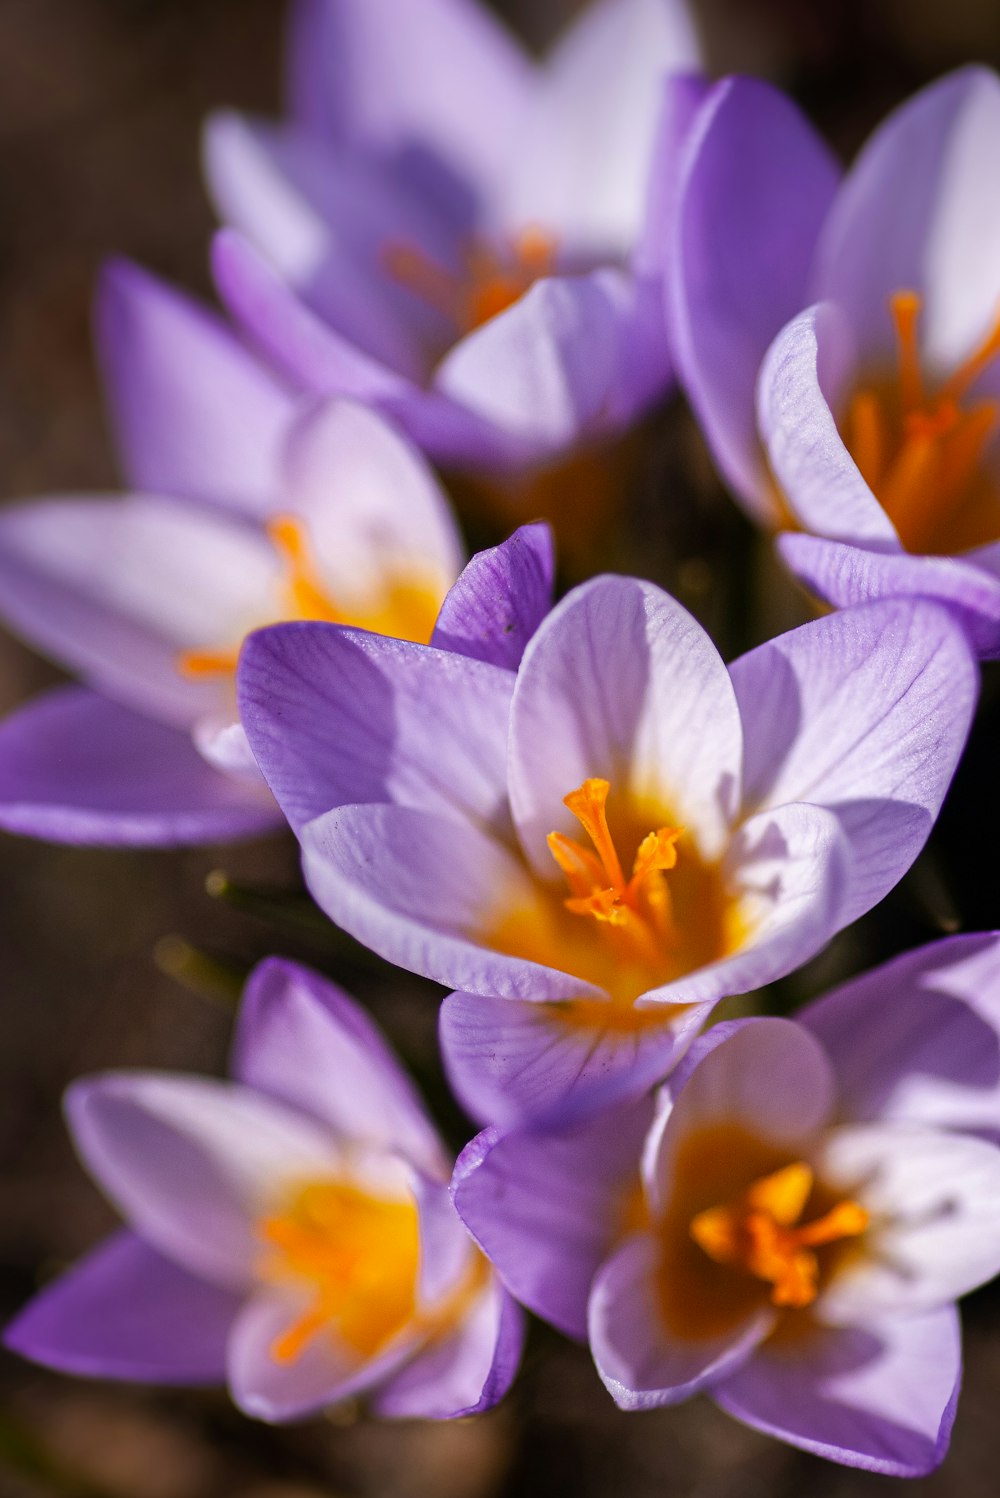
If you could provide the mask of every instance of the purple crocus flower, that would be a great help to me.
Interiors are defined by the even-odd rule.
[[[992,164],[1000,117],[1000,79],[983,68],[968,68],[943,78],[906,103],[882,123],[843,182],[825,147],[789,101],[763,83],[737,78],[716,86],[697,117],[684,151],[669,274],[669,301],[677,366],[723,472],[753,514],[771,526],[797,528],[778,543],[791,568],[834,605],[920,592],[958,609],[981,656],[1000,655],[1000,197]]]
[[[906,871],[929,832],[963,745],[976,694],[977,673],[962,632],[942,608],[922,601],[879,602],[820,620],[763,645],[727,668],[704,631],[679,604],[652,584],[605,576],[576,589],[539,625],[516,677],[489,664],[317,623],[279,626],[249,637],[239,673],[241,716],[256,759],[303,845],[305,877],[318,903],[343,927],[387,959],[457,990],[442,1008],[442,1040],[452,1083],[474,1115],[492,1121],[638,1094],[668,1073],[719,998],[760,986],[795,968],[884,895]]]
[[[1000,1269],[1000,935],[954,937],[906,955],[814,1002],[794,1022],[769,1018],[720,1025],[698,1039],[660,1096],[556,1132],[486,1130],[457,1163],[453,1190],[457,1208],[515,1296],[571,1336],[589,1339],[601,1377],[620,1407],[631,1410],[675,1403],[702,1389],[743,1422],[832,1460],[895,1476],[915,1476],[935,1468],[947,1451],[961,1374],[959,1322],[953,1301]]]
[[[177,1385],[226,1383],[244,1413],[276,1423],[309,1415],[351,1395],[365,1394],[383,1416],[448,1418],[491,1406],[506,1392],[520,1356],[521,1317],[469,1239],[448,1198],[446,1154],[410,1083],[372,1022],[344,993],[311,971],[271,958],[251,974],[239,1018],[231,1082],[168,1073],[116,1072],[78,1081],[68,1091],[67,1111],[77,1148],[89,1169],[129,1224],[34,1299],[6,1331],[6,1345],[37,1362],[69,1373]]]
[[[131,267],[115,267],[104,282],[98,326],[116,422],[135,492],[126,496],[35,501],[0,511],[0,588],[3,617],[26,638],[84,677],[89,686],[63,688],[18,712],[0,728],[0,825],[13,831],[73,842],[167,844],[217,840],[259,832],[282,822],[236,722],[234,673],[242,636],[258,624],[284,618],[321,617],[426,640],[462,564],[461,544],[449,506],[425,460],[379,416],[352,402],[335,400],[299,409],[228,330],[201,308]],[[527,617],[510,633],[511,610],[538,608],[552,573],[549,537],[537,526],[473,563],[441,617],[450,647],[479,653],[498,633],[507,656],[524,647]]]
[[[387,413],[436,460],[496,476],[552,461],[581,445],[621,431],[667,389],[670,372],[662,308],[662,186],[701,83],[675,76],[699,66],[698,50],[682,0],[597,0],[566,33],[543,63],[536,63],[476,0],[298,0],[291,29],[290,120],[278,126],[221,114],[208,127],[205,152],[208,181],[226,225],[214,248],[217,288],[233,315],[298,389],[355,396]]]

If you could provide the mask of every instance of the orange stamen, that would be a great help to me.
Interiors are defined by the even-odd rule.
[[[918,337],[918,323],[923,301],[917,292],[906,290],[895,293],[890,300],[890,311],[895,324],[898,343],[899,382],[902,405],[904,412],[918,409],[923,403],[924,396]]]
[[[798,1161],[754,1182],[737,1202],[699,1212],[690,1223],[691,1237],[713,1261],[742,1270],[772,1285],[770,1297],[775,1306],[802,1309],[813,1303],[818,1293],[820,1266],[815,1249],[865,1233],[869,1223],[869,1213],[855,1201],[843,1200],[814,1221],[797,1226],[814,1188],[814,1173],[807,1163]]]
[[[180,653],[177,659],[177,669],[181,675],[193,679],[212,676],[227,676],[235,673],[238,660],[238,650],[204,651],[193,650]]]
[[[267,522],[267,533],[286,569],[283,585],[289,616],[335,623],[343,622],[343,617],[324,588],[314,561],[305,526],[299,519],[289,515],[280,515]]]
[[[556,242],[540,228],[530,226],[507,243],[496,246],[485,240],[473,239],[465,250],[462,272],[455,273],[432,259],[420,247],[406,243],[389,243],[382,252],[382,264],[390,276],[444,316],[462,333],[478,328],[513,305],[538,279],[553,272],[556,261]]]

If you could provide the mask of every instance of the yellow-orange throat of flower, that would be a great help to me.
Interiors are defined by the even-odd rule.
[[[260,621],[271,623],[298,620],[312,620],[351,625],[404,640],[425,643],[430,639],[445,590],[421,576],[398,573],[387,575],[378,593],[369,598],[366,607],[341,608],[325,584],[314,556],[305,524],[295,516],[281,515],[267,522],[266,533],[282,565],[275,611]],[[229,648],[183,651],[176,659],[181,675],[196,678],[233,675],[236,670],[240,645]]]
[[[949,555],[1000,539],[1000,486],[988,471],[983,458],[1000,419],[1000,402],[994,399],[969,399],[970,388],[1000,353],[1000,318],[980,346],[944,380],[935,386],[926,377],[920,358],[919,326],[923,301],[917,292],[904,290],[895,293],[889,303],[897,340],[897,367],[889,376],[861,386],[852,396],[841,423],[842,436],[861,472],[894,525],[904,547],[911,552]]]
[[[390,276],[440,313],[462,334],[475,330],[514,304],[538,279],[552,274],[556,267],[557,241],[534,225],[506,241],[495,243],[481,238],[472,239],[464,254],[462,271],[456,274],[432,259],[417,247],[403,242],[387,244],[383,253],[383,263]]]
[[[262,1281],[306,1291],[307,1307],[272,1344],[271,1356],[282,1365],[296,1361],[315,1337],[327,1332],[363,1359],[370,1358],[393,1339],[415,1316],[419,1262],[419,1227],[417,1206],[411,1199],[385,1199],[369,1194],[352,1184],[334,1181],[307,1184],[298,1190],[282,1213],[262,1219],[257,1226],[258,1238],[267,1246],[258,1270]]]
[[[700,1211],[691,1221],[690,1232],[696,1244],[715,1262],[738,1269],[770,1284],[770,1301],[776,1306],[803,1310],[816,1299],[819,1283],[817,1248],[862,1235],[870,1221],[866,1210],[853,1200],[841,1200],[820,1216],[804,1224],[800,1222],[815,1186],[814,1174],[808,1163],[797,1161],[753,1182],[737,1202]]]

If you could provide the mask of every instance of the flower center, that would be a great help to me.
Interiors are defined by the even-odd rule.
[[[383,254],[384,265],[390,277],[443,315],[462,335],[475,330],[514,304],[538,279],[552,274],[556,264],[556,240],[537,227],[530,227],[505,241],[492,242],[474,237],[464,251],[461,273],[455,273],[426,255],[420,248],[404,242],[387,244]]]
[[[398,573],[384,577],[380,591],[368,599],[365,607],[341,607],[325,586],[303,521],[284,514],[269,521],[265,530],[281,564],[276,612],[263,622],[272,623],[293,620],[316,620],[351,625],[401,639],[424,643],[430,639],[444,591],[418,576]],[[176,660],[181,675],[192,678],[233,675],[237,667],[240,644],[226,648],[182,651]]]
[[[306,1291],[306,1308],[271,1345],[271,1357],[280,1365],[295,1362],[318,1334],[330,1332],[362,1358],[374,1357],[415,1315],[419,1261],[419,1228],[417,1207],[411,1200],[378,1198],[346,1182],[309,1183],[296,1192],[283,1213],[260,1220],[256,1233],[266,1248],[257,1272],[265,1282]]]
[[[868,1213],[853,1200],[841,1200],[820,1216],[804,1224],[800,1222],[815,1186],[814,1173],[806,1162],[797,1161],[755,1181],[735,1202],[698,1212],[691,1220],[690,1233],[696,1244],[716,1263],[739,1269],[771,1285],[770,1298],[773,1305],[803,1310],[817,1298],[819,1279],[817,1248],[863,1234],[869,1223]]]
[[[1000,538],[1000,492],[982,460],[1000,418],[1000,403],[993,399],[969,399],[971,387],[1000,354],[1000,319],[972,354],[935,388],[925,377],[920,358],[919,333],[922,299],[914,290],[896,292],[889,302],[897,339],[897,366],[889,377],[860,387],[851,398],[841,430],[845,443],[908,551],[948,555]]]

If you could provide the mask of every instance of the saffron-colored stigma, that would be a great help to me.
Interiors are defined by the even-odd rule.
[[[814,1173],[806,1162],[795,1162],[755,1181],[737,1202],[701,1211],[690,1222],[691,1237],[714,1262],[737,1268],[771,1284],[770,1299],[775,1306],[803,1310],[817,1298],[820,1266],[815,1249],[865,1233],[870,1215],[857,1203],[847,1199],[836,1204],[819,1219],[797,1226],[815,1186]]]
[[[651,832],[641,841],[633,863],[631,877],[626,879],[608,823],[606,808],[611,786],[607,780],[592,777],[564,798],[564,803],[581,824],[595,851],[555,831],[546,838],[550,851],[566,877],[572,895],[563,902],[571,913],[605,923],[619,931],[643,960],[655,965],[662,960],[664,949],[676,944],[670,892],[663,875],[677,865],[677,841],[684,829],[663,827]]]
[[[306,1309],[272,1344],[271,1356],[279,1365],[296,1362],[316,1336],[329,1331],[364,1359],[374,1356],[415,1316],[419,1262],[419,1225],[416,1204],[410,1199],[381,1199],[345,1182],[310,1183],[297,1192],[284,1212],[261,1220],[256,1233],[268,1249],[258,1271],[264,1281],[306,1290],[310,1296]]]
[[[1000,492],[981,461],[1000,420],[1000,402],[992,398],[966,403],[967,392],[1000,353],[1000,318],[980,345],[936,390],[930,388],[921,365],[918,333],[923,301],[916,291],[904,290],[894,294],[889,303],[897,340],[897,367],[890,379],[861,387],[851,398],[843,428],[844,440],[865,479],[891,519],[905,547],[912,552],[948,555],[1000,538]]]
[[[276,610],[267,622],[305,620],[354,625],[397,638],[422,643],[429,641],[444,592],[418,578],[386,577],[380,594],[365,608],[342,609],[324,585],[304,523],[295,516],[279,515],[267,522],[266,533],[281,563]],[[179,674],[191,678],[234,675],[240,650],[238,645],[232,649],[184,651],[176,658]]]
[[[404,243],[389,243],[383,251],[383,263],[390,277],[439,312],[463,334],[475,330],[514,304],[539,279],[555,272],[557,242],[540,228],[531,226],[498,247],[483,239],[474,239],[464,252],[462,272],[456,274],[429,257],[418,247]]]

